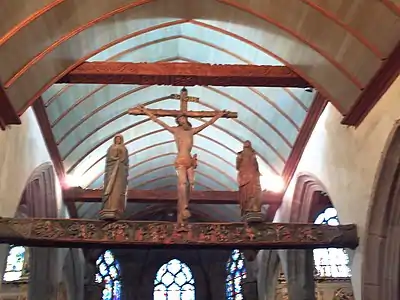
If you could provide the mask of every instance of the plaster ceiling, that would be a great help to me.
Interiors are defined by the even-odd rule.
[[[162,1],[142,0],[57,0],[34,0],[21,5],[15,0],[2,5],[0,31],[0,58],[2,62],[0,77],[16,110],[21,114],[38,96],[42,97],[66,171],[76,176],[84,187],[101,188],[105,154],[114,134],[121,132],[124,136],[130,155],[130,187],[145,189],[175,188],[175,173],[172,165],[175,149],[171,135],[145,117],[126,115],[127,109],[143,103],[152,108],[178,108],[178,100],[164,99],[168,95],[179,92],[180,87],[160,86],[53,84],[63,75],[83,61],[118,61],[141,62],[172,61],[231,64],[286,65],[305,78],[337,107],[345,115],[400,39],[400,10],[386,1],[370,0],[349,1],[301,0],[201,0],[166,0]],[[241,143],[247,139],[251,140],[258,155],[261,172],[265,174],[281,174],[302,124],[315,95],[299,89],[228,87],[190,87],[189,94],[200,98],[200,103],[189,104],[189,109],[214,110],[226,109],[239,112],[238,120],[220,120],[196,137],[194,152],[199,154],[196,190],[235,190],[235,153],[241,149]],[[205,120],[192,120],[195,127]],[[173,119],[165,117],[166,123],[173,124]]]
[[[217,31],[226,37],[213,43],[224,46],[230,35],[270,54],[308,80],[343,113],[347,113],[367,84],[400,40],[400,9],[395,3],[388,0],[329,1],[323,0],[204,0],[200,1],[194,0],[84,0],[31,0],[22,5],[17,1],[8,1],[2,5],[0,31],[3,36],[0,41],[0,58],[2,62],[0,77],[16,110],[21,113],[63,74],[86,59],[107,48],[130,37],[140,37],[143,33],[180,23],[188,22]],[[200,40],[204,36],[196,35]]]

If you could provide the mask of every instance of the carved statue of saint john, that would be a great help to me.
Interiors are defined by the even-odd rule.
[[[241,210],[242,216],[249,212],[261,212],[261,195],[260,174],[257,160],[255,152],[252,146],[250,141],[245,141],[243,145],[243,150],[238,153],[236,163],[236,167],[238,172],[237,177],[239,189],[239,199]]]
[[[129,160],[127,148],[125,147],[122,135],[117,134],[114,138],[113,145],[110,146],[107,152],[104,180],[103,195],[103,206],[100,215],[100,219],[119,219],[126,207],[126,197],[128,181]]]

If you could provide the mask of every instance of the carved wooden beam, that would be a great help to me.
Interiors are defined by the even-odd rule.
[[[252,86],[275,87],[299,87],[301,88],[310,87],[309,83],[290,69],[284,66],[231,65],[216,65],[196,63],[171,63],[167,62],[149,63],[113,62],[85,62],[70,72],[70,73],[59,80],[60,83],[115,84],[165,85],[184,86],[193,86],[197,85],[204,86],[210,85],[217,86]]]
[[[99,248],[105,247],[109,248],[160,247],[181,247],[185,249],[199,247],[226,248],[281,249],[306,249],[331,247],[355,249],[358,245],[356,225],[343,225],[337,226],[306,224],[259,223],[251,226],[241,223],[189,223],[186,227],[186,231],[180,231],[176,223],[168,222],[119,221],[111,222],[96,220],[70,219],[25,219],[3,218],[0,221],[0,242],[4,243],[38,247],[73,247],[86,248],[90,247]]]
[[[177,200],[177,192],[168,190],[148,190],[133,189],[128,190],[127,201],[137,203],[175,203]],[[192,191],[190,203],[203,204],[238,204],[238,192],[234,191]],[[71,188],[63,190],[63,195],[65,203],[72,202],[102,202],[102,190],[97,189],[95,190],[84,189],[77,187],[79,188]],[[280,205],[282,200],[282,193],[262,192],[262,204]]]

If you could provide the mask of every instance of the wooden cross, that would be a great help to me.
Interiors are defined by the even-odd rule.
[[[197,97],[188,96],[186,88],[183,88],[180,94],[173,94],[168,97],[170,99],[175,99],[180,100],[180,110],[151,109],[146,109],[153,114],[158,117],[177,117],[181,115],[184,115],[188,117],[197,118],[208,118],[213,117],[219,112],[213,111],[188,111],[188,103],[191,102],[199,103],[199,98]],[[127,111],[131,115],[146,115],[144,112],[137,108],[132,108]],[[237,118],[237,112],[229,112],[222,118]]]

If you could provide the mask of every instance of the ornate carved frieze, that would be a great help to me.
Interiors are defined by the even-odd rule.
[[[343,225],[335,226],[307,224],[258,223],[249,225],[244,223],[190,223],[186,225],[186,231],[180,231],[180,227],[176,223],[168,222],[122,221],[113,222],[98,220],[68,219],[25,219],[4,218],[0,220],[0,239],[1,243],[49,247],[99,247],[103,245],[109,248],[147,246],[203,247],[224,248],[270,249],[284,249],[295,248],[299,249],[314,248],[336,247],[355,248],[358,244],[356,225]]]

